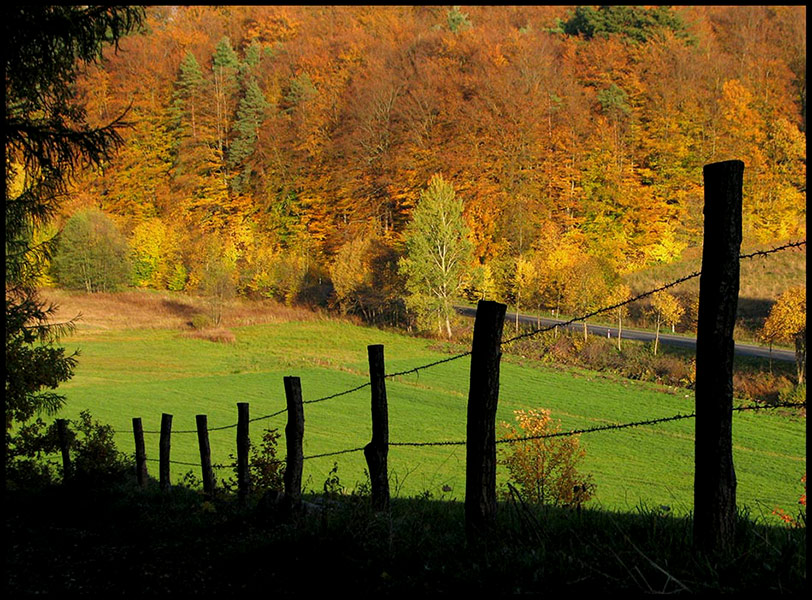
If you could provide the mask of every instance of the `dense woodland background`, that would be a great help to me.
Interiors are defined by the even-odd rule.
[[[599,302],[616,293],[620,276],[676,260],[702,240],[702,165],[731,158],[745,161],[744,245],[752,247],[805,236],[806,118],[806,8],[802,6],[580,8],[559,6],[473,7],[164,6],[149,8],[143,33],[126,37],[84,76],[77,91],[87,107],[87,122],[98,127],[123,118],[125,145],[102,169],[85,173],[75,185],[52,234],[79,212],[85,220],[105,220],[86,209],[100,210],[114,223],[106,238],[120,237],[116,251],[127,259],[127,285],[215,293],[224,280],[236,293],[340,307],[373,320],[398,320],[402,313],[404,240],[415,206],[434,175],[440,175],[461,200],[471,246],[466,285],[505,300],[545,307],[587,309],[586,290]],[[51,276],[60,279],[58,260]]]

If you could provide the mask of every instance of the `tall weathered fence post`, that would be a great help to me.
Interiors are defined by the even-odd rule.
[[[72,467],[69,448],[68,421],[64,419],[56,419],[58,440],[61,452],[63,467],[63,482],[66,483],[72,479]]]
[[[702,267],[700,282],[696,361],[695,481],[694,486],[694,544],[697,549],[711,551],[731,546],[734,540],[736,511],[736,481],[732,449],[732,421],[734,332],[739,286],[739,256],[742,237],[742,188],[744,165],[740,160],[709,164],[704,167],[704,225]]]
[[[132,418],[135,445],[136,473],[137,483],[139,487],[145,487],[147,482],[148,473],[147,472],[147,462],[143,427],[141,418]]]
[[[161,490],[165,491],[169,489],[170,485],[170,451],[171,441],[172,415],[164,413],[162,415],[159,448],[159,480]]]
[[[375,510],[385,510],[389,508],[390,498],[387,463],[389,438],[388,421],[388,410],[385,379],[384,345],[368,345],[368,350],[371,390],[372,440],[364,447],[364,454],[368,463],[371,487],[371,497],[372,505]]]
[[[237,403],[238,413],[237,438],[237,469],[238,491],[238,498],[242,500],[246,498],[250,489],[249,458],[250,443],[249,432],[249,403]]]
[[[211,455],[206,415],[196,415],[196,422],[201,462],[202,476],[204,493],[209,496],[213,494],[214,490],[214,479],[211,460]]]
[[[303,466],[303,452],[302,447],[304,428],[304,418],[300,378],[290,376],[284,378],[288,420],[285,429],[287,456],[284,478],[284,504],[289,509],[298,509],[301,504],[301,489]]]
[[[495,422],[499,390],[499,377],[501,353],[500,345],[506,309],[506,305],[491,301],[478,301],[474,328],[471,359],[467,423],[465,520],[467,537],[471,540],[491,527],[496,515],[496,467]]]

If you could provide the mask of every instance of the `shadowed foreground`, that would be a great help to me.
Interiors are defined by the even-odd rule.
[[[5,523],[7,590],[13,597],[42,593],[139,596],[173,594],[262,593],[269,594],[334,592],[345,589],[363,593],[439,592],[509,594],[546,592],[565,589],[644,592],[707,592],[768,591],[799,593],[806,589],[805,530],[758,525],[742,516],[738,519],[735,550],[727,555],[703,559],[691,551],[691,520],[668,517],[667,507],[641,508],[635,515],[562,509],[530,510],[514,502],[499,505],[499,527],[491,538],[475,547],[465,543],[462,504],[421,499],[394,499],[390,515],[372,513],[367,496],[330,495],[307,498],[309,511],[298,519],[286,519],[271,501],[250,501],[241,509],[231,498],[206,501],[199,492],[177,487],[168,494],[120,488],[94,492],[51,489],[36,495],[8,491]]]

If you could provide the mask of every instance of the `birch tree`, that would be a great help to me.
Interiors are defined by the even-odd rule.
[[[413,213],[413,220],[406,228],[406,253],[400,262],[400,273],[405,276],[407,293],[406,304],[418,317],[418,324],[426,324],[435,318],[439,333],[451,338],[451,320],[452,302],[459,294],[467,280],[472,252],[472,245],[469,239],[469,229],[463,218],[463,204],[456,196],[453,186],[440,175],[434,175],[421,195],[419,202]]]

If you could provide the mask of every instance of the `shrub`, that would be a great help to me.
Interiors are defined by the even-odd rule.
[[[285,462],[277,458],[278,440],[281,435],[277,429],[265,429],[262,436],[262,441],[258,446],[251,443],[249,453],[249,469],[250,487],[253,492],[261,495],[270,492],[281,492],[284,488],[284,480]],[[230,492],[238,487],[236,458],[233,454],[229,456],[234,462],[234,477],[224,482],[224,488]]]
[[[197,313],[192,318],[191,325],[193,329],[200,331],[212,327],[213,323],[212,319],[207,315],[201,313]]]
[[[73,478],[84,483],[93,485],[114,483],[121,481],[134,472],[134,464],[132,459],[117,449],[114,440],[114,431],[112,427],[93,420],[89,411],[85,410],[81,412],[78,420],[71,421],[69,431],[71,438],[70,446],[72,458]]]
[[[119,452],[113,440],[114,432],[111,426],[94,421],[89,411],[82,411],[78,419],[68,422],[68,444],[71,460],[71,473],[67,474],[71,480],[93,486],[120,482],[134,471],[133,461],[123,453]],[[56,423],[47,425],[41,418],[22,426],[15,434],[6,433],[8,446],[6,480],[8,487],[33,489],[50,485],[65,477],[62,468]]]
[[[511,481],[523,495],[525,501],[535,504],[548,504],[579,507],[594,495],[595,488],[590,475],[579,474],[577,467],[585,455],[585,450],[579,446],[579,436],[544,437],[560,432],[560,422],[553,422],[549,410],[515,411],[520,430],[507,423],[502,424],[506,439],[523,440],[507,443],[500,451],[499,464],[505,465],[508,469]]]
[[[34,421],[23,424],[16,432],[6,431],[6,483],[7,489],[36,489],[50,485],[56,482],[59,463],[55,454],[58,449],[57,439],[55,433],[55,429],[49,429],[43,419],[39,418]]]
[[[285,467],[284,462],[277,457],[277,446],[280,435],[277,429],[266,429],[263,433],[261,445],[257,446],[252,445],[249,466],[253,490],[262,491],[282,491],[284,484],[284,473]]]
[[[217,343],[231,344],[236,342],[236,336],[232,331],[226,328],[213,328],[211,329],[197,330],[192,332],[188,332],[183,336],[195,339],[200,339]]]
[[[794,386],[784,388],[779,391],[779,401],[782,403],[806,403],[806,384],[802,383]]]

